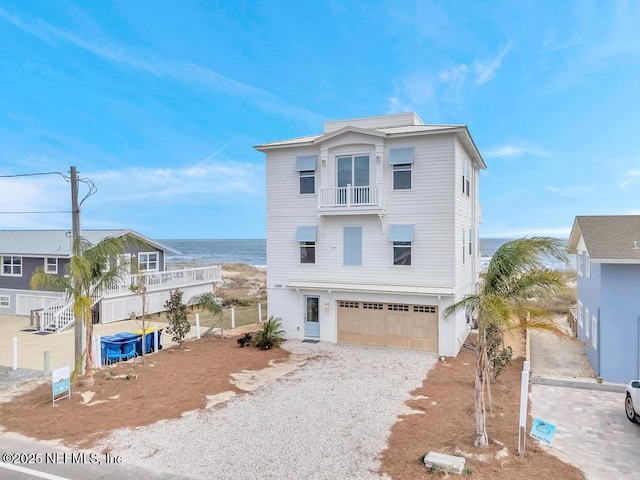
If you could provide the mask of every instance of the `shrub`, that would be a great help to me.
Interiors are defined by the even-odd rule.
[[[262,350],[267,350],[280,345],[285,339],[284,335],[285,333],[281,325],[281,318],[271,316],[264,325],[262,330],[256,332],[255,345]]]
[[[183,292],[177,289],[170,292],[170,298],[164,303],[164,307],[166,310],[166,315],[169,323],[168,332],[173,335],[172,340],[176,342],[180,345],[183,343],[185,337],[190,330],[191,327],[187,317],[187,307],[182,301]]]

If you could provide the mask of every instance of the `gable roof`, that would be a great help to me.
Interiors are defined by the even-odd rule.
[[[571,233],[568,245],[568,253],[576,253],[581,237],[591,260],[598,263],[640,263],[640,215],[620,215],[618,216],[576,216]],[[639,248],[634,248],[634,243]]]
[[[0,255],[41,256],[71,257],[71,230],[0,230]],[[129,229],[113,229],[109,230],[81,230],[81,236],[94,245],[107,237],[119,237],[130,235],[138,238],[148,244],[163,251],[179,254],[179,251],[155,241]]]

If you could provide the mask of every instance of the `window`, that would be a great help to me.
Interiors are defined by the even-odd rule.
[[[362,227],[358,226],[352,227],[345,227],[343,229],[343,265],[362,265]]]
[[[465,238],[466,230],[463,226],[462,231],[462,262],[464,265],[466,258],[466,251]]]
[[[390,149],[389,158],[389,163],[393,168],[393,189],[398,190],[411,189],[412,181],[412,167],[414,155],[414,147],[407,147],[405,148],[394,148]]]
[[[364,302],[362,308],[365,309],[379,310],[383,310],[383,304],[381,303],[370,303]]]
[[[467,240],[468,244],[468,252],[470,258],[472,255],[472,230],[470,229],[468,229],[468,236]]]
[[[46,273],[55,274],[59,273],[58,272],[58,259],[56,258],[50,257],[46,257],[44,261],[44,269]]]
[[[138,265],[139,271],[154,271],[158,270],[158,252],[150,253],[139,253],[138,258]]]
[[[585,276],[586,278],[590,278],[590,258],[588,254],[589,253],[585,251],[584,254],[584,270]]]
[[[436,308],[435,306],[415,305],[413,307],[413,311],[417,313],[436,313]]]
[[[2,275],[11,276],[22,276],[22,257],[16,256],[2,256]]]
[[[579,300],[578,303],[578,309],[577,313],[578,319],[577,317],[579,327],[582,329],[583,327],[583,306],[581,302]]]
[[[309,264],[315,264],[315,242],[300,242],[300,263]]]
[[[10,296],[6,295],[0,295],[0,308],[10,308]]]
[[[317,155],[307,155],[305,156],[300,156],[296,157],[296,169],[299,173],[299,190],[300,194],[315,194],[315,172]]]
[[[597,326],[598,328],[598,322],[597,318],[594,314],[592,317],[592,343],[593,347],[597,350],[598,335],[598,331]]]
[[[336,183],[338,188],[337,195],[337,204],[352,204],[356,205],[367,204],[370,202],[370,184],[369,180],[370,168],[370,157],[366,154],[360,155],[349,155],[336,157],[337,172]],[[349,192],[349,186],[351,186],[351,192]]]
[[[471,166],[468,160],[464,159],[463,162],[462,188],[462,192],[468,197],[470,197],[471,170]]]
[[[576,256],[577,258],[577,273],[579,276],[583,276],[583,252],[579,251],[578,251]]]
[[[316,239],[317,235],[317,226],[297,226],[296,241],[299,242],[300,250],[300,263],[309,264],[315,264]]]
[[[344,308],[359,308],[359,302],[345,301],[339,301],[339,307]]]
[[[589,327],[590,325],[590,318],[589,309],[585,307],[584,312],[584,330],[586,338],[589,339],[590,337]]]
[[[393,265],[412,265],[412,252],[413,230],[413,225],[389,225],[389,239],[392,243],[393,253]]]
[[[409,305],[401,304],[388,304],[387,306],[387,310],[390,311],[396,311],[409,312]]]

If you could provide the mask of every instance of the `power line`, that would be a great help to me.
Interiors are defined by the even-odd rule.
[[[34,176],[55,175],[59,175],[63,177],[66,181],[70,181],[70,178],[59,172],[39,172],[37,173],[20,174],[6,175],[0,175],[0,178],[6,178],[27,177]]]
[[[0,214],[67,214],[72,212],[70,211],[14,211],[0,211]]]

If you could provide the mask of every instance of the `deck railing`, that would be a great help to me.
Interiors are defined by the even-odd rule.
[[[166,289],[177,288],[206,283],[220,281],[222,272],[220,266],[204,267],[130,275],[124,281],[105,286],[99,290],[94,289],[92,296],[92,305],[96,303],[103,298],[127,295],[133,295],[132,286],[145,285],[148,292]],[[69,327],[74,321],[73,302],[65,296],[59,299],[40,312],[40,319],[41,331],[52,330],[59,332]]]
[[[356,186],[348,185],[344,187],[321,188],[319,192],[319,208],[349,207],[372,206],[382,206],[382,185],[368,186]]]

